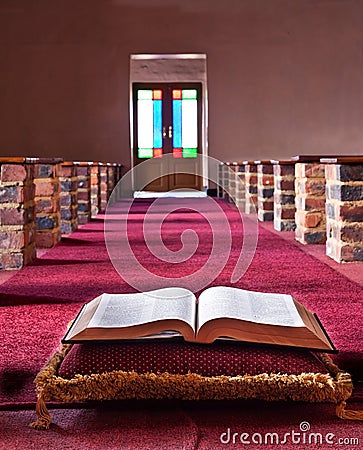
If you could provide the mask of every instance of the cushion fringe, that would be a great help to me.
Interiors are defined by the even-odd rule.
[[[329,371],[329,374],[315,373],[303,373],[296,375],[291,375],[276,373],[252,375],[226,376],[228,375],[208,377],[193,373],[182,374],[158,373],[145,373],[127,372],[119,370],[105,373],[88,375],[77,375],[71,379],[65,379],[58,376],[58,370],[65,356],[71,349],[72,345],[66,344],[61,347],[59,351],[55,353],[46,366],[40,371],[35,380],[38,397],[36,411],[39,419],[31,424],[32,428],[43,429],[48,429],[52,419],[46,407],[45,401],[78,402],[89,400],[153,399],[209,400],[246,399],[258,399],[270,401],[289,400],[311,402],[329,402],[338,404],[336,411],[339,418],[357,420],[362,412],[345,410],[345,401],[351,396],[353,389],[351,376],[338,368],[327,354],[321,353],[317,354]]]
[[[336,414],[339,418],[343,419],[354,420],[363,420],[363,410],[347,410],[345,409],[346,405],[346,401],[341,401],[336,408]]]

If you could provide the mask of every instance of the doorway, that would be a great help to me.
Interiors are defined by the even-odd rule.
[[[133,83],[134,140],[133,157],[135,166],[147,160],[147,179],[153,181],[144,186],[142,190],[161,192],[179,189],[202,190],[202,181],[200,164],[201,144],[202,90],[201,83]]]
[[[164,192],[177,189],[189,189],[206,191],[208,184],[208,169],[204,156],[208,155],[208,135],[206,54],[144,54],[130,56],[130,125],[131,163],[132,175],[134,191],[145,190],[157,192]]]

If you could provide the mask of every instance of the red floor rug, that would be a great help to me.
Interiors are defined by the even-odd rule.
[[[162,450],[213,450],[237,448],[266,449],[329,449],[338,448],[350,450],[361,449],[363,440],[363,429],[361,423],[341,420],[336,417],[330,405],[319,404],[283,403],[276,402],[266,403],[256,401],[230,402],[140,402],[123,402],[116,405],[102,404],[92,408],[80,409],[52,409],[54,422],[48,431],[37,431],[27,426],[34,418],[34,411],[2,411],[0,415],[0,450],[26,450],[30,449],[65,450],[145,450],[149,449]]]
[[[33,378],[57,347],[69,321],[74,317],[82,304],[103,292],[131,292],[135,290],[122,279],[111,264],[104,241],[104,222],[101,216],[63,240],[54,248],[0,286],[0,405],[3,410],[33,407],[35,400]],[[363,378],[363,351],[362,312],[363,288],[303,251],[299,247],[260,227],[257,250],[249,269],[235,286],[258,291],[289,293],[318,315],[340,352],[335,358],[338,365],[353,374],[355,380]],[[274,413],[268,414],[259,402],[253,409],[252,418],[245,412],[240,416],[244,404],[237,406],[228,404],[218,412],[213,408],[197,405],[180,405],[185,424],[172,407],[170,430],[171,439],[180,439],[180,446],[155,446],[157,435],[146,438],[144,447],[140,443],[141,436],[135,432],[126,445],[117,447],[117,441],[105,447],[87,447],[96,448],[224,448],[217,438],[230,425],[238,433],[244,432],[243,422],[251,432],[259,423],[259,412],[264,410],[268,421],[273,421]],[[186,229],[194,229],[200,236],[200,243],[194,258],[189,262],[181,264],[177,271],[174,264],[156,265],[154,256],[148,253],[142,233],[143,216],[151,204],[147,201],[137,201],[132,210],[133,227],[129,227],[129,238],[135,252],[150,271],[171,276],[191,273],[207,260],[213,241],[209,223],[195,211],[204,199],[189,199],[191,210],[185,203],[168,217],[162,229],[163,238],[170,249],[176,251],[181,247],[180,232]],[[231,275],[241,247],[240,216],[234,208],[226,204],[223,208],[228,218],[234,246],[225,268],[210,285],[231,285]],[[302,413],[307,410],[315,424],[319,422],[319,411],[332,411],[331,421],[337,426],[331,406],[304,405],[302,410],[295,405],[269,406],[268,410],[281,412],[278,420],[285,420],[282,428],[287,429],[289,424],[299,427],[300,422],[309,418]],[[67,412],[60,410],[58,414],[75,418],[82,427],[91,415],[95,424],[100,419],[98,410],[87,410]],[[29,412],[15,413],[4,411],[1,419],[3,430],[10,426],[15,417],[24,422],[28,420]],[[0,448],[21,448],[28,438],[28,431],[19,435],[19,447],[10,447],[10,430],[5,436],[9,445]],[[62,429],[54,429],[54,434],[73,433],[73,419]],[[77,448],[75,435],[70,447],[50,446],[47,435],[41,448]],[[144,415],[140,413],[135,420],[135,430],[144,429],[142,424]],[[123,431],[122,416],[117,423],[111,422],[112,434],[115,427]],[[178,432],[189,437],[186,443],[179,437]],[[291,409],[295,412],[293,422],[288,420]],[[163,411],[161,422],[166,421],[169,413]],[[262,429],[269,430],[267,421]],[[179,426],[172,423],[183,423],[180,431]]]

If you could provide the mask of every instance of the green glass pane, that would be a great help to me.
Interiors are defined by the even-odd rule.
[[[183,158],[193,158],[197,157],[197,148],[183,148],[182,152],[183,156]]]
[[[185,100],[196,100],[197,98],[197,90],[195,89],[183,89],[182,92],[182,99]]]
[[[137,92],[137,96],[138,100],[152,100],[152,90],[138,90]]]
[[[141,158],[152,158],[153,156],[153,149],[151,148],[139,148],[138,151],[138,157]]]

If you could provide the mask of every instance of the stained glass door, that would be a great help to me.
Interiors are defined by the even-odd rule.
[[[197,156],[201,151],[201,87],[199,83],[191,84],[180,83],[176,84],[134,84],[133,89],[134,131],[134,166],[148,159],[149,175],[154,181],[143,190],[164,191],[175,189],[201,189],[202,184],[200,174],[199,160]],[[164,177],[162,173],[170,173]],[[167,170],[164,164],[168,165]]]

